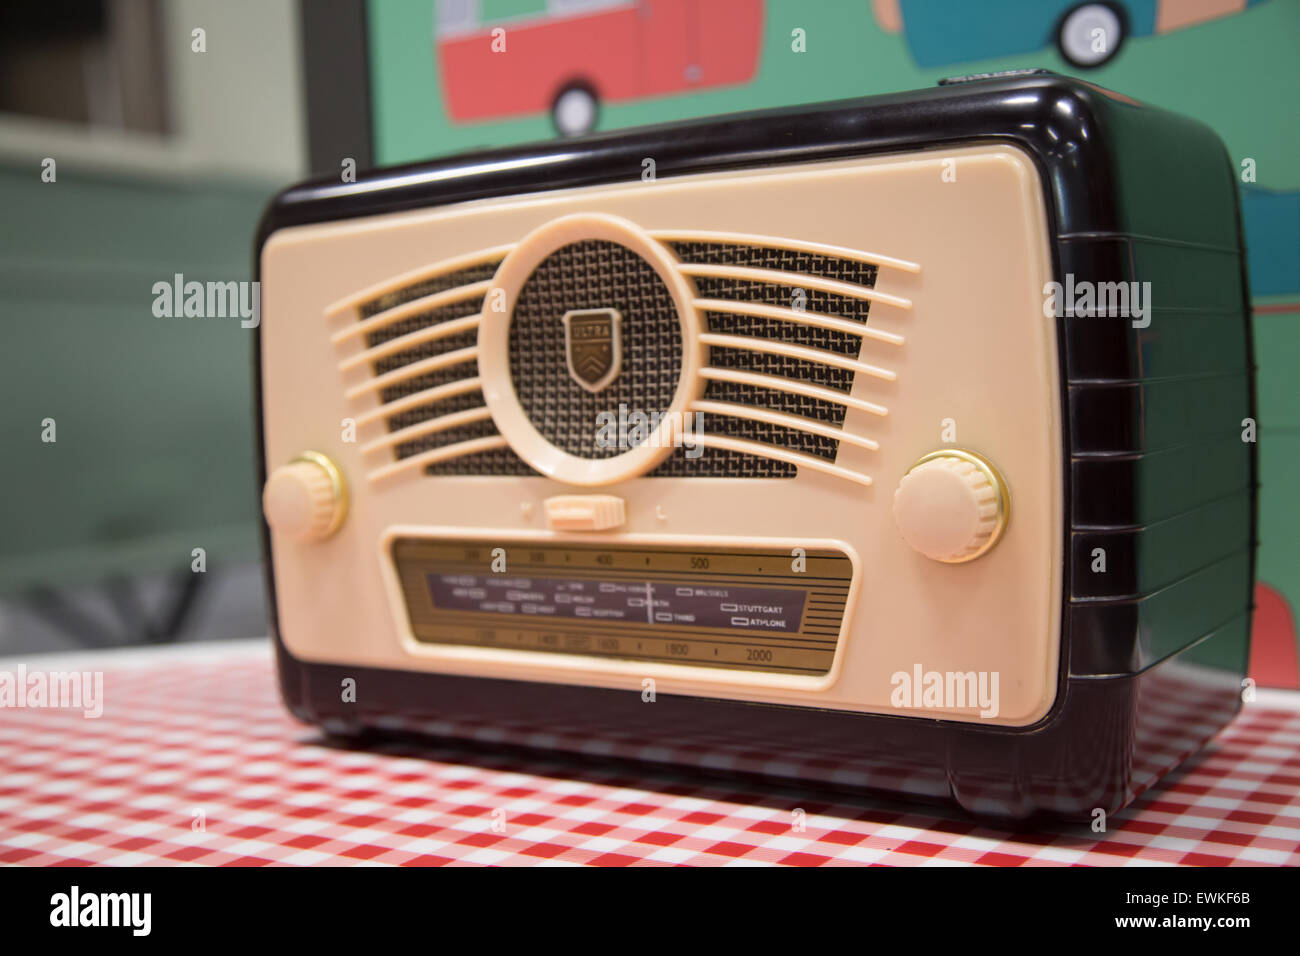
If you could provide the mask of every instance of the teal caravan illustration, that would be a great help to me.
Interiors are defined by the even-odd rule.
[[[1000,56],[1032,53],[1054,45],[1064,59],[1076,67],[1096,68],[1117,56],[1127,38],[1161,34],[1243,11],[1263,0],[1108,0],[1104,2],[1080,2],[1076,0],[1005,0],[979,5],[979,16],[971,16],[971,5],[965,0],[874,0],[876,20],[886,32],[902,33],[918,67],[931,68]]]
[[[1295,296],[1300,294],[1300,191],[1278,191],[1245,185],[1242,189],[1242,213],[1248,240],[1248,265],[1252,294],[1256,296]]]

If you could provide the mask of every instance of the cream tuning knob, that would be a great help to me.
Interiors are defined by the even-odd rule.
[[[971,560],[987,552],[999,539],[1007,521],[1009,504],[1005,483],[991,463],[969,452],[952,449],[925,455],[904,475],[894,495],[893,512],[897,526],[904,540],[920,554],[940,562],[957,563]]]
[[[268,477],[262,496],[263,511],[268,524],[276,531],[301,541],[321,540],[332,534],[342,522],[347,508],[346,488],[340,472],[329,458],[314,452],[305,452],[287,464],[274,469]]]

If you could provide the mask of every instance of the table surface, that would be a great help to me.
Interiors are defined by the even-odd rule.
[[[868,800],[800,797],[797,791],[534,755],[476,750],[451,744],[392,744],[366,751],[337,748],[289,716],[279,700],[269,642],[243,641],[75,656],[0,659],[0,670],[102,670],[104,710],[97,719],[72,710],[0,707],[0,864],[193,864],[214,865],[341,864],[598,865],[603,864],[1188,865],[1300,863],[1300,692],[1264,690],[1208,748],[1094,835],[1087,826],[1020,832],[1003,831],[935,808]]]

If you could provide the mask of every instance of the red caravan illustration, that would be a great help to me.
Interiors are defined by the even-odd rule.
[[[537,16],[482,22],[475,0],[449,0],[439,4],[436,43],[444,102],[451,119],[459,122],[549,112],[561,134],[576,135],[594,128],[599,104],[749,82],[756,72],[762,34],[763,0],[549,0]]]
[[[1258,582],[1256,586],[1254,623],[1250,652],[1249,674],[1260,686],[1300,688],[1300,664],[1298,658],[1295,616],[1285,597],[1278,591],[1264,582]]]

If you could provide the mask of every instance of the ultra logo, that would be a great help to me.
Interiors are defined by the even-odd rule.
[[[622,353],[620,328],[621,316],[617,310],[610,308],[569,311],[562,316],[565,332],[565,347],[566,361],[570,375],[579,386],[592,393],[597,393],[605,389],[617,376],[621,370]]]

